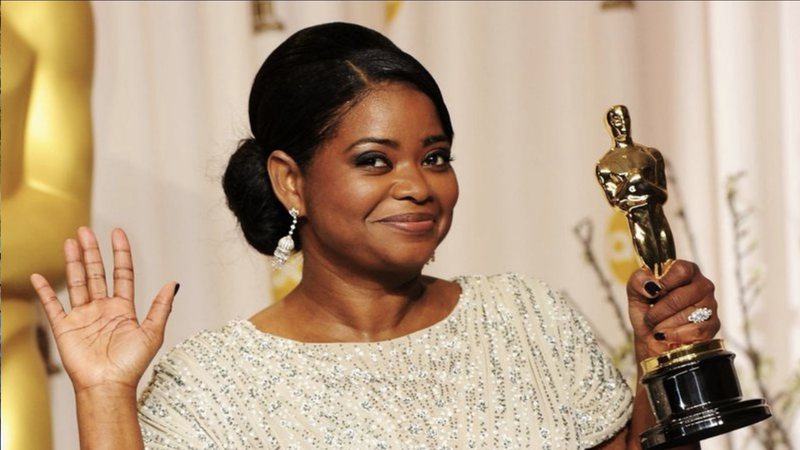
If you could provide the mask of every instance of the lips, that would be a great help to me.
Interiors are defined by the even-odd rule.
[[[379,223],[384,224],[399,230],[415,234],[421,234],[426,233],[434,229],[435,223],[435,217],[433,214],[425,213],[405,213],[386,217],[377,221]]]

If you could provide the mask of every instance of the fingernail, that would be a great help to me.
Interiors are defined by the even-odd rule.
[[[174,292],[173,296],[174,294],[175,296],[178,292],[180,288],[180,283],[176,283],[175,289]]]
[[[654,334],[654,338],[659,341],[662,341],[666,339],[666,337],[664,333],[662,332],[657,332],[655,333]]]
[[[645,290],[646,290],[651,297],[653,297],[657,295],[662,290],[661,288],[656,282],[652,281],[647,281],[644,285]]]

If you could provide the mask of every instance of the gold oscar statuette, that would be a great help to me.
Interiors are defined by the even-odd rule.
[[[770,408],[763,399],[744,400],[733,363],[735,355],[726,349],[721,338],[681,346],[642,361],[643,380],[657,424],[643,433],[640,437],[643,449],[664,449],[695,442],[753,424],[771,416]],[[596,177],[610,204],[626,214],[635,251],[643,264],[658,278],[662,277],[676,258],[673,237],[662,206],[667,201],[667,191],[664,159],[658,150],[635,143],[631,137],[631,120],[626,106],[618,105],[609,109],[606,115],[606,124],[614,143],[596,165]]]

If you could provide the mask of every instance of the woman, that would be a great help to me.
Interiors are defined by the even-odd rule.
[[[232,321],[220,331],[201,333],[175,348],[159,363],[137,409],[135,386],[162,342],[165,325],[178,284],[163,286],[141,324],[133,311],[133,269],[128,242],[122,230],[113,230],[114,292],[107,292],[101,258],[94,235],[86,227],[65,244],[71,311],[66,313],[43,276],[31,276],[51,323],[65,367],[75,386],[81,442],[85,447],[136,448],[250,448],[273,447],[424,448],[638,448],[638,434],[653,422],[641,386],[633,399],[624,381],[599,349],[587,323],[542,283],[515,275],[461,277],[448,281],[423,276],[422,269],[448,231],[458,196],[457,180],[450,164],[453,128],[437,84],[419,63],[376,32],[351,24],[328,24],[301,30],[269,55],[254,81],[249,108],[253,137],[242,142],[230,161],[223,182],[228,201],[250,245],[280,261],[292,247],[304,250],[303,280],[284,300],[243,321]],[[716,308],[712,284],[690,263],[678,261],[660,281],[644,270],[637,271],[628,283],[629,309],[638,361],[683,342],[711,338],[720,327],[717,318],[694,325],[685,316],[698,307]]]

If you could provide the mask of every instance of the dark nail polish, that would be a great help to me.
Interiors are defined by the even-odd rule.
[[[661,288],[658,284],[653,281],[647,281],[644,285],[644,287],[648,294],[652,297],[656,296],[660,291],[661,293]]]
[[[174,292],[173,296],[174,294],[175,296],[178,292],[180,288],[180,283],[176,283],[175,289]]]
[[[654,338],[659,341],[662,341],[666,339],[666,337],[664,333],[662,332],[657,332],[655,333],[654,334]]]

